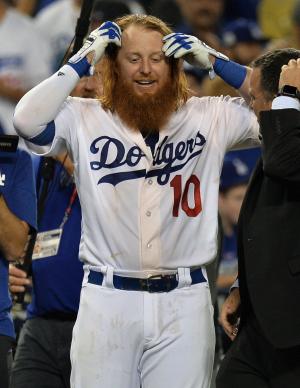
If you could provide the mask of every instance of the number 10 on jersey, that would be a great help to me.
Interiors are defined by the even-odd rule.
[[[200,182],[197,176],[193,175],[188,179],[183,190],[182,183],[182,175],[176,175],[170,182],[170,186],[173,187],[174,194],[173,217],[178,217],[180,208],[185,212],[188,217],[195,217],[201,212],[202,208],[200,189]],[[193,189],[194,197],[194,201],[193,208],[189,201],[189,192]]]

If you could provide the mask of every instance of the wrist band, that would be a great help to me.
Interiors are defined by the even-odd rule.
[[[85,57],[76,63],[67,62],[67,66],[68,65],[74,69],[76,71],[80,78],[84,76],[88,76],[90,75],[89,72],[91,66],[86,57]]]
[[[225,82],[236,89],[239,89],[243,83],[245,79],[247,74],[247,70],[246,67],[232,61],[225,61],[219,58],[216,58],[215,62],[213,67],[216,74],[220,76]]]
[[[55,136],[55,123],[54,121],[50,121],[46,126],[39,134],[33,137],[25,139],[32,143],[40,146],[49,145],[53,140]]]

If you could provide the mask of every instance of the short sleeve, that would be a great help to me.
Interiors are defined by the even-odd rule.
[[[220,125],[216,126],[220,129],[219,135],[225,147],[226,151],[234,149],[252,147],[260,145],[259,136],[259,123],[254,113],[242,98],[232,98],[228,97],[221,97],[218,105]]]

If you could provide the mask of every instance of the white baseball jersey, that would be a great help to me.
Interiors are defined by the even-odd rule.
[[[139,131],[135,132],[124,125],[116,114],[104,111],[97,100],[69,97],[55,120],[56,132],[51,151],[52,155],[65,144],[75,164],[75,177],[82,208],[82,238],[80,248],[80,258],[85,262],[92,265],[109,265],[115,268],[117,273],[125,273],[129,276],[144,276],[175,270],[179,267],[193,267],[206,264],[216,256],[217,217],[219,179],[225,152],[237,145],[258,144],[258,124],[255,116],[244,104],[242,99],[225,97],[191,98],[182,108],[172,115],[167,125],[160,133],[153,155]],[[30,145],[33,150],[41,152],[41,147]]]

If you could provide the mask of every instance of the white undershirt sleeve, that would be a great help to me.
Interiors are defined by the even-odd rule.
[[[17,104],[13,120],[15,128],[19,135],[27,139],[33,138],[41,133],[46,128],[47,124],[53,121],[56,117],[62,105],[76,85],[78,83],[79,79],[78,73],[69,65],[64,65],[61,69],[49,78],[45,80],[25,94]]]

